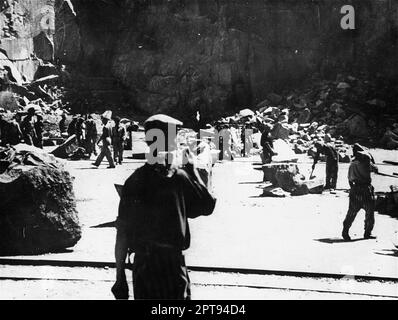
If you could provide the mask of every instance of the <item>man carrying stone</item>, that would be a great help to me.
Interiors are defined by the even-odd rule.
[[[372,238],[371,232],[372,232],[374,225],[374,219],[375,201],[374,188],[371,183],[371,172],[378,172],[378,168],[372,163],[372,159],[368,152],[361,150],[357,147],[354,146],[353,151],[355,157],[349,167],[348,178],[351,189],[350,188],[349,201],[349,208],[343,224],[343,230],[342,235],[344,239],[348,241],[351,240],[349,234],[349,230],[359,210],[364,208],[365,212],[365,227],[364,238],[368,239]]]
[[[110,117],[103,116],[102,118],[103,126],[103,131],[98,143],[102,142],[101,149],[101,151],[95,163],[92,164],[98,168],[101,164],[102,160],[106,157],[109,163],[108,169],[112,169],[116,167],[115,166],[112,156],[111,152],[110,147],[112,144],[112,139],[111,141],[112,133],[112,129],[110,121]]]
[[[190,234],[188,218],[195,218],[199,216],[212,214],[216,201],[209,192],[200,177],[193,163],[192,155],[187,151],[188,164],[183,168],[176,166],[169,156],[160,156],[161,154],[172,155],[176,148],[176,130],[170,129],[181,123],[177,120],[161,114],[150,118],[145,122],[146,139],[150,148],[161,141],[165,142],[163,148],[164,152],[158,152],[161,148],[153,152],[154,157],[148,158],[148,163],[134,172],[126,182],[122,190],[117,223],[117,233],[115,251],[117,273],[116,282],[111,290],[117,299],[128,299],[128,288],[125,272],[125,261],[130,251],[134,253],[133,278],[134,298],[140,300],[144,299],[169,300],[187,300],[191,299],[190,288],[190,282],[183,252],[190,247]]]
[[[336,189],[337,180],[338,174],[338,168],[339,156],[336,148],[329,144],[325,144],[318,142],[315,145],[317,152],[314,157],[314,162],[312,168],[313,171],[316,165],[319,160],[320,155],[323,154],[326,156],[326,180],[325,189]]]

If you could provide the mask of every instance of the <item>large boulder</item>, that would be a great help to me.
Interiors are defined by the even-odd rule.
[[[73,190],[73,179],[67,171],[56,160],[47,164],[47,159],[55,159],[50,156],[31,152],[15,153],[15,157],[9,168],[0,175],[0,255],[22,255],[39,254],[58,251],[74,246],[82,236],[76,209],[76,203]]]
[[[271,164],[267,164],[263,165],[264,179],[264,181],[269,181],[274,185],[279,187],[283,187],[278,184],[278,180],[277,175],[278,173],[283,172],[283,174],[279,174],[279,179],[283,179],[282,175],[285,173],[290,176],[294,176],[300,173],[297,165],[293,163],[285,163],[277,164],[273,163]]]
[[[298,168],[295,168],[291,166],[285,169],[281,169],[277,171],[275,177],[277,182],[277,186],[282,188],[284,191],[291,192],[295,191],[302,183],[304,179],[304,176],[300,174]]]

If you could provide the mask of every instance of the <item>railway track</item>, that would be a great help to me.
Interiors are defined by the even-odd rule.
[[[246,293],[250,293],[250,299],[262,299],[273,295],[299,297],[307,296],[314,297],[329,297],[369,299],[398,299],[398,279],[386,277],[357,275],[348,275],[325,273],[300,272],[284,270],[268,270],[191,266],[189,270],[193,288],[199,292],[211,290],[215,292],[219,291],[234,292],[233,297],[239,296],[245,299]],[[57,283],[61,287],[73,283],[76,287],[99,283],[106,287],[110,287],[114,281],[114,263],[100,262],[32,260],[16,259],[0,259],[0,282],[40,282],[44,287],[46,283]],[[229,299],[227,293],[225,299]],[[239,291],[243,295],[238,295]]]

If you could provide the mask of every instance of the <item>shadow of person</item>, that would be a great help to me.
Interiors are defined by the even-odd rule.
[[[398,257],[398,250],[396,249],[384,249],[384,250],[377,252],[375,253],[379,255],[389,256]]]
[[[89,227],[92,228],[98,229],[105,228],[116,228],[116,221],[112,221],[112,222],[105,223],[98,225]]]
[[[364,240],[368,240],[370,239],[360,238],[356,239],[346,240],[342,238],[326,238],[322,239],[314,239],[315,241],[319,241],[319,242],[331,244],[340,243],[344,243],[355,242]]]

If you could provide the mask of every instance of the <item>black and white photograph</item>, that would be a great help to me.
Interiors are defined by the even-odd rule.
[[[202,319],[220,315],[243,320],[250,310],[249,301],[291,300],[398,300],[398,0],[0,0],[0,301],[64,300],[75,301],[119,300],[146,301],[148,316],[183,318],[192,315]]]

